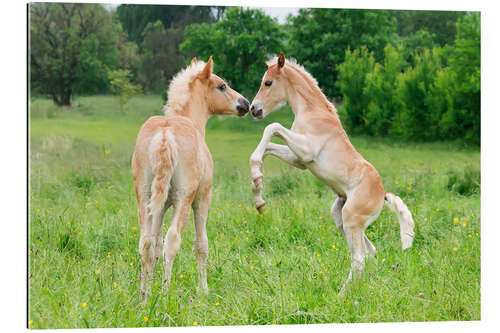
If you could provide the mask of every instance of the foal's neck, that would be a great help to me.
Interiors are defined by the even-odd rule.
[[[305,78],[303,74],[298,72],[298,69],[293,68],[289,68],[287,72],[288,79],[286,91],[288,102],[296,118],[307,112],[319,112],[332,113],[331,106],[326,97],[317,86]]]
[[[192,97],[178,113],[180,115],[190,119],[194,124],[196,129],[201,133],[204,138],[205,136],[205,130],[206,124],[208,120],[211,116],[208,106],[205,100],[201,98]]]

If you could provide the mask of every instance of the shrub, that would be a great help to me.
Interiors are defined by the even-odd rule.
[[[365,125],[368,134],[375,135],[386,135],[391,125],[391,121],[395,114],[401,107],[401,102],[396,94],[397,86],[397,77],[400,73],[403,65],[403,60],[400,54],[401,48],[397,49],[388,43],[384,50],[385,57],[383,64],[375,64],[373,72],[366,74],[366,85],[363,91],[364,96],[368,102],[365,119]]]
[[[441,117],[441,110],[435,105],[438,101],[435,97],[436,90],[435,85],[437,74],[442,66],[437,48],[431,51],[427,49],[420,55],[415,55],[416,64],[414,68],[410,68],[398,77],[398,82],[397,93],[402,103],[401,110],[393,116],[393,122],[391,130],[392,135],[409,139],[426,140],[430,140],[439,137],[439,121]]]
[[[364,92],[366,85],[366,75],[373,72],[375,62],[373,54],[366,47],[362,47],[353,51],[349,50],[346,51],[344,63],[340,64],[338,68],[340,79],[337,83],[343,96],[343,106],[341,115],[345,121],[346,126],[355,132],[359,132],[363,129],[365,122],[365,113],[367,109],[368,101]]]

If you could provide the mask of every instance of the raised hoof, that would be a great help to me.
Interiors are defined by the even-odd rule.
[[[265,208],[265,203],[263,203],[255,208],[258,210],[259,214],[262,214]]]

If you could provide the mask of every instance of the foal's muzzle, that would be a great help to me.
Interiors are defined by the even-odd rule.
[[[245,98],[241,97],[239,98],[238,99],[238,104],[236,108],[238,112],[238,116],[241,117],[245,115],[249,112],[249,102]]]
[[[255,105],[252,105],[250,109],[251,113],[254,118],[261,119],[263,118],[263,109],[261,108],[256,108]]]

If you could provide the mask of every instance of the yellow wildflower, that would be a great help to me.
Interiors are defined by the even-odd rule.
[[[86,304],[88,303],[84,302],[80,305],[84,308],[88,305]]]
[[[145,321],[143,322],[147,322],[148,321],[148,317],[146,315],[143,320]]]
[[[113,288],[117,288],[118,285],[115,281],[113,284]]]
[[[194,321],[193,324],[193,326],[197,326],[198,322],[196,321]]]
[[[100,274],[100,269],[98,269],[96,270],[95,271],[96,274]]]
[[[454,246],[453,251],[457,251],[457,248],[455,247]]]
[[[250,267],[250,270],[253,270],[254,268],[254,266],[252,264]]]
[[[455,223],[459,223],[459,219],[458,218],[454,218],[453,221]]]
[[[334,244],[332,244],[332,248],[335,249],[336,248]]]
[[[218,306],[219,306],[219,302],[216,302],[215,305]]]
[[[32,325],[33,324],[33,320],[29,320],[29,325]]]

